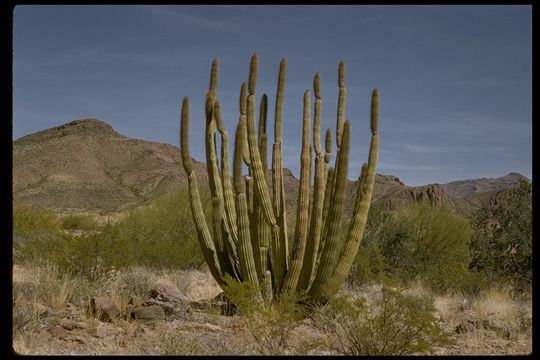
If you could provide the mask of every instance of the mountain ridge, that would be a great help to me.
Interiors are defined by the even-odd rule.
[[[181,163],[180,149],[174,145],[127,137],[115,131],[111,125],[99,119],[90,118],[74,120],[65,124],[26,135],[13,141],[13,187],[14,201],[45,207],[61,212],[100,211],[121,211],[137,206],[154,197],[187,185],[187,179]],[[475,185],[476,179],[458,181],[445,184],[429,184],[418,186],[406,186],[397,176],[376,174],[373,201],[392,210],[411,202],[426,200],[435,205],[447,205],[453,209],[466,203],[468,208],[476,206],[474,201],[469,203],[456,199],[468,195],[454,196],[462,192],[487,188],[489,192],[498,189],[496,182],[490,181],[488,185],[483,184]],[[298,186],[298,180],[289,169],[284,169],[288,211],[294,211]],[[347,180],[345,207],[350,213],[354,204],[357,181]],[[204,187],[207,182],[206,164],[193,159],[199,184]],[[503,179],[498,186],[508,187],[522,175],[511,172],[512,177]]]

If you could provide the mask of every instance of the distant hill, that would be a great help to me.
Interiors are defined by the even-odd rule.
[[[50,208],[58,212],[118,212],[134,207],[160,194],[170,192],[187,185],[187,179],[181,164],[180,149],[173,145],[129,138],[118,133],[108,123],[95,119],[82,119],[22,137],[13,142],[13,185],[14,201]],[[462,205],[468,209],[478,206],[475,202],[456,198],[462,198],[470,184],[484,179],[411,187],[407,186],[395,176],[377,174],[374,189],[374,201],[388,209],[395,209],[412,202],[426,200],[436,205],[444,204],[459,212]],[[289,169],[285,169],[286,204],[289,218],[293,217],[298,188],[298,181]],[[477,193],[492,186],[502,187],[516,183],[514,174],[508,174],[503,180],[494,182],[487,181],[474,185]],[[348,181],[345,202],[346,212],[350,212],[354,204],[357,181]],[[207,186],[206,164],[194,160],[194,165],[200,186]]]
[[[118,133],[107,123],[94,119],[74,120],[76,121],[18,138],[13,144],[13,186],[14,200],[33,205],[37,205],[60,211],[118,211],[135,206],[148,199],[187,183],[187,178],[182,167],[179,149],[172,145],[129,138]],[[195,161],[195,167],[200,180],[206,179],[206,165]]]
[[[513,172],[504,176],[493,178],[485,178],[475,179],[456,181],[441,185],[449,196],[459,198],[473,194],[483,193],[515,187],[519,183],[520,179],[530,181],[528,178],[518,173]]]

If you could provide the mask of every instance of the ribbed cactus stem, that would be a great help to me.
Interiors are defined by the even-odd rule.
[[[234,155],[233,168],[233,180],[234,190],[236,194],[241,193],[245,193],[245,188],[244,181],[242,175],[243,154],[243,150],[245,139],[245,128],[244,124],[246,120],[245,115],[241,115],[239,121],[237,125],[235,139]]]
[[[378,101],[379,94],[378,89],[373,89],[372,93],[371,110],[371,130],[373,135],[378,134],[378,107],[379,99]]]
[[[263,288],[262,291],[264,302],[267,304],[271,304],[273,298],[272,281],[272,277],[271,272],[267,270],[264,274]]]
[[[346,93],[345,82],[345,65],[343,61],[339,62],[338,76],[338,80],[339,92],[337,113],[336,134],[336,139],[337,147],[339,148],[341,143],[341,139],[343,130],[343,126],[345,118]]]
[[[185,172],[189,174],[193,171],[193,166],[189,151],[189,97],[184,97],[183,99],[181,113],[181,136],[180,143],[182,159],[182,162]]]
[[[322,101],[320,93],[320,77],[317,72],[314,79],[315,100],[314,111],[314,121],[313,138],[316,157],[315,162],[314,189],[312,208],[310,216],[310,222],[308,239],[298,286],[298,290],[307,290],[310,284],[314,270],[319,248],[322,225],[323,204],[326,179],[326,164],[324,160],[325,155],[322,152],[320,140],[321,104]]]
[[[255,106],[254,94],[250,94],[248,97],[247,116],[247,133],[249,148],[249,152],[251,159],[251,169],[253,170],[254,184],[254,189],[258,194],[262,211],[265,216],[265,220],[272,226],[277,224],[270,198],[267,182],[263,169],[255,132],[255,122],[254,118]]]
[[[243,280],[258,286],[259,283],[254,260],[253,255],[253,251],[250,238],[249,219],[246,195],[245,193],[238,193],[236,199],[236,204],[238,223],[239,236],[238,249],[240,269]]]
[[[284,100],[285,90],[285,83],[287,67],[287,62],[285,58],[282,58],[280,64],[277,89],[275,110],[275,114],[274,135],[276,143],[282,141],[282,117]]]
[[[261,160],[265,178],[269,180],[268,173],[267,144],[268,140],[266,132],[267,120],[267,95],[263,94],[261,101],[259,119],[259,129],[258,133],[259,137],[258,143]],[[260,245],[260,264],[263,275],[268,268],[267,260],[268,258],[268,250],[270,246],[271,232],[270,225],[264,220],[264,216],[259,208],[257,221],[258,229],[258,234]]]
[[[378,127],[378,90],[373,89],[371,103],[371,142],[368,163],[364,164],[358,183],[353,215],[345,239],[340,235],[351,138],[351,125],[345,118],[345,66],[341,60],[338,71],[339,96],[337,109],[336,132],[337,151],[333,168],[328,168],[331,157],[332,137],[330,129],[326,130],[324,151],[321,145],[321,95],[320,74],[316,74],[313,81],[314,107],[313,140],[311,145],[310,100],[309,89],[304,93],[304,103],[300,176],[292,253],[289,259],[282,146],[282,119],[287,63],[283,58],[280,63],[275,110],[274,139],[272,148],[271,177],[268,173],[267,96],[263,94],[261,101],[258,128],[255,119],[255,93],[257,76],[258,58],[254,52],[250,63],[249,80],[241,85],[239,102],[240,114],[235,134],[232,179],[229,158],[229,136],[222,120],[220,104],[217,100],[218,62],[215,58],[211,67],[209,88],[205,100],[205,144],[208,181],[212,203],[212,222],[207,223],[203,210],[193,163],[189,151],[189,100],[186,96],[182,101],[180,136],[182,163],[188,178],[190,204],[201,249],[211,273],[221,286],[226,288],[225,278],[229,276],[241,282],[248,282],[259,288],[257,304],[271,306],[272,299],[287,291],[306,291],[312,302],[323,303],[339,289],[355,258],[365,227],[373,191],[379,142]],[[310,199],[310,182],[313,159],[315,169],[313,191],[313,199]],[[218,158],[217,142],[218,130],[221,137],[221,152]],[[243,176],[243,163],[247,164],[248,174]],[[270,178],[272,182],[272,194],[268,191]]]
[[[279,232],[272,228],[273,267],[274,285],[274,290],[280,289],[284,275],[288,268],[288,247],[287,218],[285,210],[285,195],[283,179],[282,152],[282,119],[285,89],[285,85],[287,66],[287,62],[284,57],[280,62],[275,107],[274,140],[272,158],[273,205],[279,226]]]
[[[226,285],[223,279],[218,257],[203,211],[196,176],[192,164],[189,149],[189,144],[188,140],[189,134],[189,97],[184,97],[182,102],[181,121],[181,142],[180,147],[182,152],[183,166],[188,176],[188,183],[190,202],[193,218],[202,252],[206,262],[212,275],[221,286]]]
[[[236,214],[234,198],[234,193],[231,178],[229,159],[229,140],[228,133],[222,121],[219,101],[216,101],[214,107],[214,111],[216,123],[221,135],[221,177],[223,189],[226,214],[227,223],[230,230],[233,243],[236,244],[238,238],[237,231]]]
[[[315,265],[312,272],[310,281],[312,281],[316,271],[320,263],[322,251],[324,247],[324,242],[325,238],[323,236],[325,228],[324,229],[324,224],[327,224],[328,213],[331,201],[332,200],[330,196],[332,183],[334,178],[334,167],[329,167],[326,172],[324,192],[324,199],[323,204],[322,217],[321,222],[323,227],[320,230],[320,241],[317,254],[316,255],[316,260]]]
[[[218,73],[218,61],[217,59],[213,59],[211,67],[211,74],[210,78],[209,91],[215,93],[217,89]]]
[[[323,236],[325,237],[323,251],[321,255],[321,260],[312,284],[309,294],[312,298],[319,298],[328,284],[328,281],[334,270],[342,247],[339,240],[339,233],[343,211],[343,205],[347,174],[349,156],[350,140],[350,121],[345,121],[343,129],[341,146],[338,151],[334,184],[331,203],[329,207],[327,218],[327,222]]]
[[[301,158],[300,181],[298,197],[296,224],[293,247],[289,264],[289,269],[285,277],[283,285],[283,290],[288,289],[296,289],[302,266],[307,240],[309,221],[309,195],[310,187],[311,165],[310,127],[310,93],[307,89],[304,94],[303,128]]]
[[[256,53],[254,53],[251,58],[250,66],[249,81],[248,89],[250,94],[254,95],[255,93],[256,85],[256,81],[258,66],[258,57]]]
[[[241,86],[239,102],[240,115],[246,115],[247,109],[247,86],[246,82],[243,82]]]
[[[358,181],[357,198],[355,206],[353,219],[351,221],[345,245],[339,259],[338,264],[329,282],[326,290],[321,299],[324,303],[337,290],[339,286],[345,279],[350,270],[355,258],[364,233],[372,197],[375,175],[379,138],[379,134],[374,134],[372,138],[368,165],[362,166],[362,172],[361,181]]]
[[[331,140],[332,142],[331,134],[331,130],[329,127],[326,131],[325,142],[325,155],[324,159],[327,164],[330,162],[331,158],[331,144],[332,146]]]

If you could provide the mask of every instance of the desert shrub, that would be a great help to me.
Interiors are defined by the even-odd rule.
[[[473,233],[471,244],[471,250],[472,260],[470,265],[472,269],[479,271],[487,277],[489,281],[502,283],[507,282],[518,288],[530,288],[532,280],[532,184],[522,180],[517,188],[506,191],[500,194],[496,203],[478,210],[471,218]]]
[[[334,297],[326,307],[314,315],[315,324],[335,340],[335,350],[344,355],[398,355],[418,353],[429,353],[436,346],[442,346],[452,343],[451,337],[443,329],[434,316],[434,308],[431,299],[408,296],[399,291],[384,287],[382,291],[371,299],[367,299],[360,297],[353,299],[342,297]]]
[[[234,281],[230,276],[227,280],[226,293],[230,301],[235,305],[238,312],[244,319],[244,323],[252,339],[256,349],[257,353],[264,355],[284,355],[288,354],[288,342],[291,332],[306,315],[306,307],[300,303],[306,298],[301,294],[294,292],[286,292],[280,295],[280,298],[270,303],[263,303],[260,297],[260,292],[256,286],[246,282],[241,283]]]
[[[61,218],[61,225],[63,229],[70,230],[82,230],[87,231],[96,230],[100,227],[98,223],[95,218],[89,215],[79,214],[72,215],[67,215]]]
[[[93,281],[115,269],[133,266],[146,266],[156,268],[175,268],[186,269],[200,266],[204,261],[192,219],[187,190],[183,189],[171,195],[165,195],[155,199],[145,206],[130,211],[125,218],[113,225],[107,225],[99,232],[74,236],[62,231],[59,221],[53,212],[24,206],[16,207],[14,213],[14,234],[21,240],[14,243],[14,257],[16,262],[46,262],[54,264],[64,272],[75,275],[80,275]],[[91,226],[76,215],[62,225],[69,228]],[[209,199],[202,193],[203,199]]]
[[[471,232],[469,224],[467,220],[451,213],[447,208],[432,206],[425,202],[408,206],[396,212],[387,218],[388,222],[378,236],[374,243],[379,246],[385,261],[385,271],[388,276],[406,281],[420,278],[426,282],[432,289],[442,291],[449,289],[460,289],[471,281],[468,269],[470,258],[468,244]]]
[[[356,287],[372,282],[377,282],[384,279],[384,257],[378,246],[367,246],[361,243],[357,255],[348,275],[347,281],[351,286]]]
[[[33,301],[28,299],[22,294],[14,292],[13,295],[12,320],[12,329],[14,337],[19,335],[31,329],[36,328],[39,322],[39,315],[34,306]]]
[[[119,222],[105,228],[102,235],[104,245],[108,250],[110,262],[117,267],[133,266],[138,265],[159,268],[177,268],[186,269],[200,266],[204,261],[197,237],[196,230],[192,217],[187,189],[183,188],[175,193],[162,196],[155,199],[145,206],[132,210]],[[210,209],[208,196],[202,192],[204,209]]]
[[[13,203],[13,236],[14,244],[20,244],[29,241],[47,239],[57,237],[61,232],[60,224],[55,213],[49,210],[18,203]]]
[[[353,286],[360,286],[370,282],[384,280],[384,275],[385,259],[379,247],[379,239],[388,231],[388,227],[392,225],[391,218],[391,213],[380,206],[376,204],[371,204],[363,239],[359,247],[355,260],[352,265],[346,281]]]

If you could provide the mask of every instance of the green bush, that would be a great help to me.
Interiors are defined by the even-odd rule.
[[[408,282],[418,278],[424,280],[433,290],[444,291],[450,289],[462,289],[470,286],[471,275],[468,271],[470,256],[468,247],[471,231],[467,220],[451,213],[449,209],[442,207],[436,207],[425,202],[416,204],[412,204],[393,213],[384,214],[379,216],[382,220],[375,232],[367,235],[366,246],[377,246],[384,259],[385,268],[384,273],[391,278]]]
[[[257,353],[263,355],[285,355],[289,354],[290,350],[289,338],[292,330],[299,325],[299,321],[305,317],[306,313],[306,308],[301,301],[306,300],[305,296],[292,291],[281,294],[279,300],[269,303],[263,303],[260,291],[255,285],[246,282],[240,283],[229,277],[226,279],[227,285],[225,291],[229,300],[236,308],[239,315],[243,316],[244,323],[253,341],[252,342]]]
[[[475,212],[471,218],[473,233],[471,244],[471,251],[472,259],[470,267],[486,276],[490,282],[509,282],[517,288],[530,287],[532,283],[532,184],[522,180],[517,188],[505,191],[497,198],[495,203],[487,206]]]
[[[156,268],[176,268],[185,269],[200,266],[204,261],[192,219],[187,189],[182,189],[176,192],[156,198],[146,205],[130,211],[125,218],[113,225],[107,225],[100,232],[78,236],[73,236],[62,231],[59,220],[53,212],[26,206],[14,206],[14,236],[19,239],[14,244],[15,262],[49,262],[59,267],[63,272],[81,275],[94,280],[113,269],[134,266],[146,266]],[[71,217],[63,224],[69,228],[78,227],[88,223],[80,217]],[[202,193],[202,197],[206,205],[205,209],[209,209],[209,198]]]
[[[114,225],[106,227],[102,235],[104,245],[108,250],[107,255],[108,259],[114,266],[119,267],[138,265],[159,268],[175,268],[186,269],[200,266],[204,261],[197,237],[196,230],[192,217],[187,189],[183,188],[177,192],[156,198],[147,205],[130,211],[126,217]],[[211,208],[209,198],[206,194],[202,193],[204,210]]]
[[[377,282],[385,279],[384,272],[385,264],[385,260],[379,245],[379,240],[387,230],[388,227],[392,224],[390,220],[391,212],[386,210],[378,205],[372,203],[369,213],[363,239],[359,247],[357,255],[347,278],[347,282],[351,285],[357,287],[372,282]]]
[[[13,203],[13,236],[14,244],[21,244],[29,241],[47,239],[57,237],[61,232],[60,224],[55,213],[53,211],[41,208],[17,203]]]
[[[361,297],[352,300],[344,297],[336,297],[331,300],[327,307],[314,316],[315,323],[334,340],[334,349],[345,355],[387,355],[420,354],[432,352],[434,346],[441,346],[453,343],[452,338],[443,329],[434,316],[434,308],[431,300],[404,295],[399,291],[383,287],[382,292],[371,299],[367,300]]]

